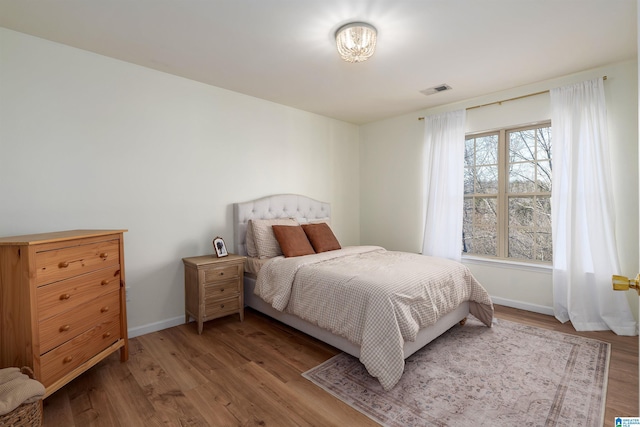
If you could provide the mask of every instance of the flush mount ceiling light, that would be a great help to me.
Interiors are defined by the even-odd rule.
[[[376,28],[369,24],[361,22],[353,22],[340,27],[335,33],[337,49],[342,59],[348,62],[361,62],[365,61],[373,55],[375,50],[377,34]]]

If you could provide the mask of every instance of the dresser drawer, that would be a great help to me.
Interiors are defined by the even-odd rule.
[[[211,319],[219,317],[236,312],[240,309],[240,305],[239,296],[234,297],[222,300],[216,299],[209,299],[205,300],[205,320]]]
[[[233,296],[237,296],[240,291],[240,285],[237,279],[234,281],[227,281],[222,283],[208,284],[204,284],[204,296],[206,300],[213,299],[225,299]]]
[[[223,266],[215,267],[211,266],[207,267],[204,271],[205,279],[205,283],[209,283],[224,280],[238,278],[241,272],[239,265],[230,265],[228,266]]]
[[[41,358],[41,377],[37,379],[47,387],[57,380],[65,375],[117,341],[120,337],[120,324],[118,315],[113,315],[108,319],[69,341],[45,354]]]
[[[76,277],[44,286],[38,287],[36,292],[38,312],[38,318],[40,322],[48,318],[59,314],[72,308],[82,305],[99,296],[119,289],[120,285],[120,267],[117,265],[110,268],[100,270],[84,275]]]
[[[40,353],[44,354],[55,347],[76,336],[86,331],[96,324],[106,321],[114,315],[120,313],[120,295],[118,290],[106,295],[95,299],[72,310],[69,310],[39,323]]]
[[[65,279],[110,266],[119,264],[119,255],[120,241],[116,239],[72,246],[49,250],[37,253],[35,258],[36,266],[36,285],[39,286],[56,281]]]

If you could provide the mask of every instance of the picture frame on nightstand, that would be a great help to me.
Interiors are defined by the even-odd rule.
[[[215,252],[215,253],[218,258],[227,256],[228,252],[224,241],[221,237],[217,237],[213,240],[213,244]]]

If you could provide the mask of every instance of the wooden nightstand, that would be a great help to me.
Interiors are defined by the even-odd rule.
[[[214,255],[199,256],[183,258],[185,273],[185,312],[186,322],[189,322],[189,316],[193,317],[197,322],[199,335],[203,329],[203,322],[232,314],[238,313],[242,322],[244,317],[244,307],[243,282],[245,257],[232,254],[219,258]]]

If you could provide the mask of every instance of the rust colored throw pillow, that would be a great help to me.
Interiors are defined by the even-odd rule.
[[[293,257],[314,254],[314,250],[301,226],[272,225],[272,229],[275,236],[285,257]]]
[[[336,237],[327,223],[316,223],[314,224],[304,224],[301,226],[316,253],[324,252],[333,250],[342,249]]]

